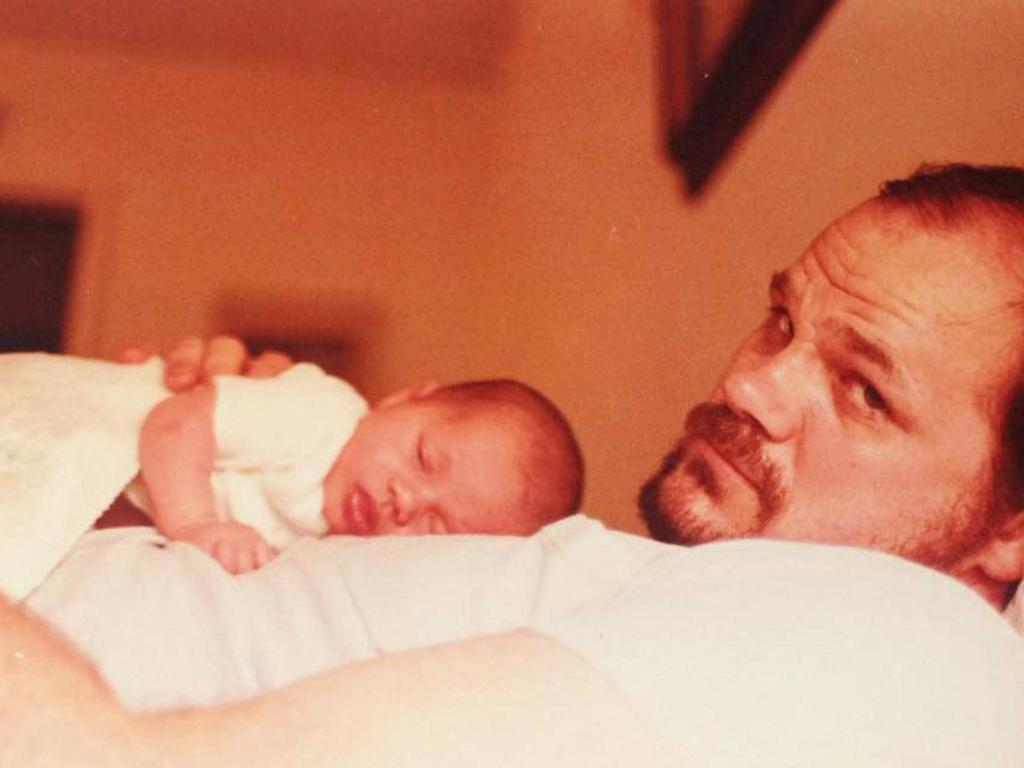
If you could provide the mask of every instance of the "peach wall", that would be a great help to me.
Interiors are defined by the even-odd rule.
[[[952,3],[842,1],[702,201],[689,204],[662,153],[657,121],[653,17],[650,0],[540,2],[519,3],[515,27],[493,78],[442,80],[206,57],[0,38],[0,100],[11,108],[0,142],[0,196],[77,202],[87,211],[68,347],[84,354],[108,354],[130,340],[145,338],[164,345],[185,332],[210,334],[232,324],[231,307],[280,308],[276,320],[292,330],[328,325],[365,343],[359,378],[371,396],[420,379],[513,375],[535,383],[559,401],[577,426],[592,470],[586,508],[617,525],[632,527],[634,490],[673,439],[687,406],[708,389],[731,348],[762,310],[766,275],[795,257],[819,227],[870,192],[880,179],[909,172],[921,160],[1024,161],[1022,134],[1024,7],[1007,0]]]

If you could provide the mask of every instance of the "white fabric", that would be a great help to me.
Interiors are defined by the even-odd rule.
[[[322,516],[322,482],[367,409],[366,401],[345,381],[325,374],[318,366],[303,362],[273,378],[255,379],[238,376],[215,377],[216,396],[214,414],[216,453],[212,480],[218,518],[250,524],[274,547],[283,548],[302,535],[326,535],[328,528]],[[125,490],[128,497],[145,512],[151,508],[140,480]]]
[[[128,366],[65,356],[28,353],[0,355],[0,529],[0,589],[13,599],[21,599],[37,585],[91,525],[137,471],[137,436],[145,414],[166,394],[161,386],[162,366],[158,361],[145,365]]]
[[[63,355],[29,353],[0,355],[0,527],[0,591],[19,601],[34,589],[138,473],[138,436],[147,413],[169,393],[162,386],[163,363],[156,359],[144,365],[124,365]],[[282,546],[301,533],[322,534],[326,529],[320,514],[322,496],[320,482],[367,407],[353,388],[308,364],[302,364],[274,379],[257,381],[230,377],[216,385],[226,395],[217,420],[225,446],[214,481],[218,497],[231,502],[226,508],[261,531],[273,545]]]
[[[578,515],[548,527],[532,538],[471,536],[301,539],[259,571],[235,577],[194,547],[167,541],[149,528],[114,529],[89,533],[27,603],[70,638],[96,664],[126,705],[142,709],[204,704],[239,699],[337,665],[387,653],[530,625],[613,591],[639,571],[664,546],[640,537],[609,533],[596,521]]]
[[[979,766],[1024,767],[1024,645],[1002,618],[968,588],[932,570],[874,551],[749,539],[703,546],[687,552],[667,551],[615,595],[592,602],[542,625],[544,631],[577,651],[611,682],[656,729],[687,765],[737,768],[779,766]]]
[[[768,541],[739,541],[685,549],[607,530],[580,515],[549,526],[534,537],[445,537],[302,540],[261,571],[235,579],[197,552],[140,529],[90,534],[29,602],[92,656],[125,702],[142,709],[237,699],[322,669],[383,653],[526,626],[549,635],[584,657],[678,753],[685,766],[982,766],[1017,768],[1024,764],[1024,647],[1003,620],[975,594],[945,576],[888,555],[862,550]]]

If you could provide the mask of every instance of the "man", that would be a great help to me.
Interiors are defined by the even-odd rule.
[[[1024,296],[1024,171],[1018,168],[956,165],[923,169],[910,178],[884,184],[881,193],[831,224],[798,261],[771,281],[769,317],[742,344],[708,401],[690,411],[684,436],[640,493],[640,506],[651,535],[664,542],[692,545],[725,538],[752,536],[862,546],[894,553],[946,572],[967,583],[997,607],[1005,606],[1024,570],[1024,322],[1019,309]],[[235,371],[248,364],[252,376],[272,375],[290,363],[273,352],[248,362],[238,341],[222,337],[206,348],[195,338],[182,343],[169,359],[168,383],[189,387],[203,369]]]
[[[892,552],[947,572],[973,587],[995,606],[1004,606],[1024,570],[1022,371],[1024,327],[1020,309],[1024,291],[1024,173],[1018,169],[954,167],[923,170],[910,179],[886,184],[880,194],[826,228],[797,263],[771,280],[769,317],[741,346],[709,399],[690,413],[684,438],[641,492],[641,507],[654,537],[688,545],[739,535],[858,545]]]
[[[131,719],[111,704],[93,678],[60,655],[45,631],[0,606],[1,686],[16,720],[2,739],[29,756],[63,757],[51,735],[55,721],[72,727],[75,749],[97,762],[153,760],[187,766],[218,754],[224,766],[341,757],[344,764],[457,764],[484,759],[496,764],[662,764],[662,745],[693,765],[950,764],[1019,765],[1024,756],[1024,655],[1019,642],[980,601],[931,572],[864,551],[749,542],[675,551],[659,549],[595,600],[520,632],[413,652],[334,672],[231,710],[198,711],[184,718]],[[709,401],[690,413],[685,438],[642,492],[643,513],[657,538],[684,543],[756,536],[871,547],[924,562],[955,576],[1001,608],[1024,567],[1016,444],[1016,384],[1022,328],[1014,313],[1022,290],[1013,262],[1024,255],[1024,171],[954,167],[896,184],[828,228],[795,265],[773,281],[770,318],[744,343]],[[587,546],[602,558],[624,535],[588,533]],[[419,751],[440,737],[443,761]],[[17,705],[23,700],[48,705],[45,716]],[[179,357],[196,366],[203,350],[194,346]]]

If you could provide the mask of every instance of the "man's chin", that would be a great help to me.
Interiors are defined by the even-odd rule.
[[[716,526],[684,511],[683,515],[666,513],[662,508],[642,508],[642,517],[652,538],[662,542],[685,546],[704,544],[736,535],[721,530]]]
[[[652,538],[664,542],[688,546],[708,543],[719,540],[755,535],[758,530],[756,513],[747,510],[748,505],[757,504],[757,497],[735,492],[736,488],[720,483],[709,466],[700,459],[691,456],[681,461],[673,461],[668,472],[659,472],[642,486],[638,501],[641,515]],[[744,510],[744,515],[738,515],[736,510]]]
[[[697,506],[710,508],[714,503],[709,497],[696,489],[686,494],[687,498],[677,498],[667,501],[664,486],[665,477],[658,475],[648,481],[641,490],[638,502],[642,518],[652,538],[659,541],[686,546],[701,544],[728,537],[729,534],[713,523],[714,517],[707,508],[704,514],[698,512]]]

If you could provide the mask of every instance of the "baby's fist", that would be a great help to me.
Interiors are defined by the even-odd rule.
[[[202,549],[215,559],[231,574],[241,574],[260,568],[276,556],[276,550],[269,545],[255,529],[241,523],[217,521],[190,526],[179,533],[175,538],[192,544]]]

